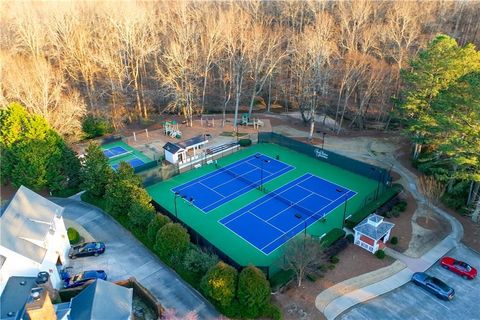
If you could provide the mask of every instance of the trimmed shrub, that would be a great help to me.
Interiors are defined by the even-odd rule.
[[[147,239],[151,242],[149,243],[154,244],[159,229],[168,223],[172,222],[171,221],[169,217],[165,215],[157,213],[153,219],[152,219],[148,225],[147,232]]]
[[[67,230],[67,233],[70,244],[75,245],[73,244],[77,244],[80,240],[80,236],[77,230],[73,228],[69,227]]]
[[[280,308],[275,305],[271,303],[269,303],[264,309],[262,313],[263,315],[263,317],[274,320],[281,320],[282,318],[282,314]]]
[[[346,248],[348,247],[349,241],[346,239],[344,238],[337,241],[330,247],[325,250],[325,256],[329,258],[329,257],[338,255],[338,254]]]
[[[190,248],[185,255],[183,263],[185,268],[189,271],[193,273],[204,275],[209,269],[218,263],[219,259],[216,255],[210,252],[205,252],[195,245],[191,245]]]
[[[393,217],[399,217],[401,212],[399,208],[400,207],[395,206],[395,208],[394,206],[390,212]]]
[[[102,118],[91,115],[88,115],[83,118],[82,123],[82,130],[86,139],[89,139],[105,135],[105,134],[113,132],[113,128],[108,121]]]
[[[315,282],[317,280],[317,276],[313,274],[307,274],[306,277],[306,279],[312,282]]]
[[[404,212],[405,211],[408,204],[407,203],[405,200],[401,200],[396,206],[400,212]]]
[[[330,258],[330,262],[334,264],[337,264],[340,260],[337,256],[333,256]]]
[[[161,259],[171,265],[182,261],[185,254],[190,244],[190,237],[187,231],[184,227],[177,223],[168,223],[159,229],[156,238],[156,242],[153,249],[157,252]]]
[[[349,234],[346,236],[346,240],[347,239],[349,243],[353,243],[354,241],[354,236],[353,234]]]
[[[337,228],[335,228],[331,230],[321,239],[321,243],[324,248],[329,247],[337,241],[345,236],[345,231],[341,229]]]
[[[391,238],[390,242],[393,246],[394,245],[398,244],[398,238],[395,236]]]
[[[252,143],[251,139],[240,139],[238,142],[240,146],[245,147],[250,146]]]
[[[327,266],[329,270],[331,270],[335,269],[335,264],[330,264]]]
[[[236,269],[222,261],[220,261],[208,271],[206,275],[202,279],[200,286],[203,293],[212,300],[217,303],[222,307],[226,307],[230,305],[235,297],[238,279],[238,273]]]
[[[255,318],[261,315],[263,310],[269,302],[270,294],[270,285],[264,273],[254,266],[248,266],[240,272],[238,280],[238,288],[237,295],[239,302],[242,307],[242,316],[249,318]]]
[[[378,250],[377,252],[376,250],[375,256],[379,259],[384,259],[385,257],[386,256],[384,251],[382,250]]]
[[[292,281],[295,276],[295,274],[293,270],[281,270],[272,276],[271,276],[269,280],[271,285],[272,291],[277,291],[284,287],[286,285],[291,281]]]

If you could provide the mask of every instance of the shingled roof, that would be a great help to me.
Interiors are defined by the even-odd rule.
[[[44,241],[52,225],[55,215],[62,216],[63,208],[23,186],[21,186],[5,210],[0,218],[0,245],[32,260],[41,264],[47,251]]]

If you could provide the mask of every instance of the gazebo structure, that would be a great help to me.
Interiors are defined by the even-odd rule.
[[[169,142],[165,144],[163,148],[165,151],[165,159],[169,162],[173,164],[177,164],[181,165],[183,164],[192,162],[198,159],[201,159],[204,155],[203,147],[208,141],[204,135],[200,135],[192,138],[179,143],[173,143]]]
[[[353,229],[355,233],[354,236],[354,243],[359,246],[370,252],[374,253],[380,249],[383,249],[385,246],[385,242],[389,239],[391,230],[394,226],[394,224],[389,222],[384,221],[383,217],[375,214],[371,214],[360,223]]]

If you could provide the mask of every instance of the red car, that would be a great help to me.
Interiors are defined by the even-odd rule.
[[[442,267],[455,273],[461,276],[465,279],[471,280],[476,277],[477,273],[477,270],[468,264],[462,261],[460,261],[450,257],[444,257],[440,262]]]

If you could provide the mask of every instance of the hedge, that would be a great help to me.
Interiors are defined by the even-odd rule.
[[[335,228],[331,230],[321,239],[321,242],[322,246],[326,248],[329,247],[338,240],[344,237],[346,233],[344,230],[337,228]]]
[[[70,244],[75,245],[73,244],[77,244],[80,240],[80,236],[77,230],[73,228],[69,227],[67,230],[67,233]]]
[[[345,220],[345,223],[348,228],[352,228],[354,227],[363,220],[369,215],[374,212],[385,203],[394,197],[403,190],[403,186],[399,184],[394,184],[391,188],[387,189],[384,193],[383,192],[377,200],[373,201],[369,204],[356,212],[351,216]]]
[[[253,143],[252,142],[251,139],[240,139],[238,142],[240,146],[244,147],[249,146]]]
[[[289,283],[295,276],[294,271],[292,270],[281,270],[273,275],[269,279],[272,291],[275,292],[279,290]]]

